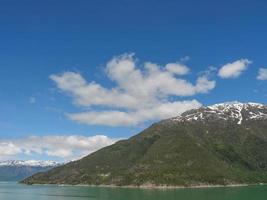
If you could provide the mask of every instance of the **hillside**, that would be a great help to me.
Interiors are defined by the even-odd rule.
[[[185,112],[180,116],[159,122],[146,129],[137,135],[127,140],[120,141],[110,146],[104,148],[81,159],[53,169],[43,173],[39,173],[24,180],[23,183],[31,184],[40,183],[63,184],[82,184],[105,185],[134,185],[138,186],[147,184],[158,185],[193,186],[193,185],[212,184],[265,183],[267,183],[267,107],[263,104],[234,102],[230,103],[219,104]]]
[[[58,163],[51,161],[37,161],[33,160],[25,161],[14,160],[10,160],[8,161],[0,161],[0,181],[19,181],[38,172],[44,172],[49,170],[56,166],[58,166]]]

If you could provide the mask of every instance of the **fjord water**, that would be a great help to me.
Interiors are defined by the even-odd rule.
[[[266,200],[267,196],[267,186],[232,187],[188,189],[169,189],[165,190],[155,189],[144,189],[122,188],[110,188],[74,186],[39,186],[41,185],[30,186],[8,182],[2,183],[0,185],[0,199],[3,200],[74,200],[175,200],[179,199],[184,200],[253,200]]]

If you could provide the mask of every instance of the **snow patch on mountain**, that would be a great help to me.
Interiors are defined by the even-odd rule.
[[[0,166],[21,166],[38,167],[52,167],[60,165],[60,163],[53,161],[48,161],[32,160],[25,160],[27,161],[19,160],[9,160],[5,161],[0,161]]]
[[[263,104],[255,103],[252,102],[246,103],[235,102],[237,101],[233,102],[229,102],[217,104],[211,105],[213,106],[202,107],[198,109],[188,111],[184,113],[177,117],[172,118],[171,121],[176,121],[180,122],[185,121],[196,121],[217,120],[230,120],[234,121],[239,125],[243,123],[243,121],[254,120],[258,120],[267,119],[267,106]]]

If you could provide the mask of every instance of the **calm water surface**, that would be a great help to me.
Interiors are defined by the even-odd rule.
[[[0,200],[267,200],[267,186],[232,187],[222,188],[191,189],[175,189],[163,190],[141,189],[112,188],[88,187],[75,187],[67,186],[63,187],[57,186],[28,186],[15,183],[1,183],[0,184]]]

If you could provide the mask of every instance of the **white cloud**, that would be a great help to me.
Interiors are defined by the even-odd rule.
[[[33,136],[25,138],[20,139],[6,140],[0,140],[0,159],[3,159],[7,157],[14,156],[18,154],[33,155],[44,155],[62,158],[66,160],[71,160],[76,159],[91,153],[99,149],[112,144],[118,140],[118,138],[110,138],[104,135],[100,135],[90,136],[89,137],[76,135],[66,136],[52,135],[50,136]]]
[[[182,64],[178,63],[168,63],[165,67],[167,71],[171,72],[171,73],[179,75],[184,75],[189,73],[190,69],[186,66]]]
[[[197,108],[201,106],[199,102],[195,100],[190,101],[178,101],[170,103],[163,103],[160,105],[152,108],[133,111],[128,112],[124,111],[115,111],[89,112],[85,112],[74,114],[70,114],[68,115],[70,119],[78,122],[87,124],[92,125],[96,124],[97,125],[121,126],[131,126],[136,125],[144,121],[151,120],[156,120],[169,118],[175,116],[177,116],[183,112],[187,110]]]
[[[3,157],[15,155],[21,152],[21,149],[17,146],[11,142],[1,142],[0,140],[0,158]]]
[[[72,72],[67,72],[57,75],[51,75],[50,78],[56,83],[58,88],[72,96],[75,104],[86,107],[90,107],[92,111],[73,114],[68,115],[72,120],[87,124],[98,124],[116,126],[135,125],[147,120],[158,119],[162,119],[166,117],[171,117],[178,114],[185,108],[194,108],[201,103],[195,101],[169,101],[170,97],[181,97],[192,96],[201,93],[207,93],[215,87],[215,82],[208,79],[206,75],[199,76],[194,84],[184,79],[178,78],[175,76],[187,74],[190,69],[185,65],[177,63],[169,63],[162,67],[154,63],[149,62],[145,62],[143,66],[137,66],[137,61],[134,59],[133,54],[125,54],[114,58],[107,63],[105,71],[109,79],[115,83],[115,87],[105,87],[92,81],[88,83],[81,74]],[[99,106],[106,108],[106,110],[98,111]],[[160,111],[154,112],[158,108],[162,108]],[[170,107],[177,110],[169,111]],[[142,114],[145,110],[146,115]],[[167,112],[169,114],[163,114]],[[147,113],[151,113],[149,116]],[[152,112],[154,116],[152,118]],[[167,110],[166,112],[163,108]]]
[[[252,63],[250,60],[246,59],[241,59],[234,62],[226,64],[219,69],[218,75],[222,78],[226,79],[227,78],[236,78],[240,76],[243,71],[247,69],[248,65]]]
[[[260,68],[258,72],[258,74],[257,79],[260,80],[267,80],[267,68]]]

